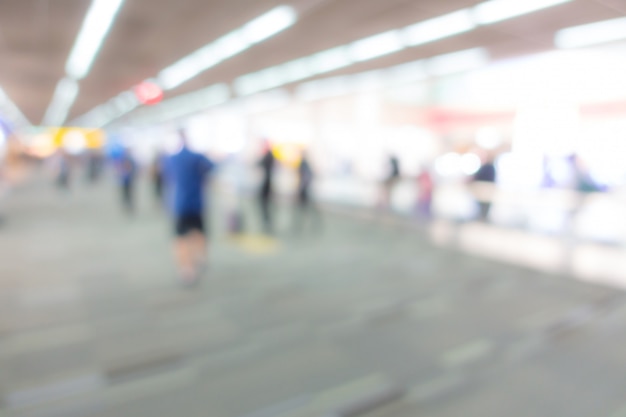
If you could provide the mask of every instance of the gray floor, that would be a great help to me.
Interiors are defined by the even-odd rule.
[[[343,215],[326,214],[323,232],[298,237],[284,231],[276,241],[253,237],[233,241],[225,235],[220,221],[226,217],[215,210],[211,269],[201,288],[191,291],[178,287],[170,256],[169,226],[163,215],[151,204],[144,185],[138,214],[133,220],[125,217],[117,205],[116,191],[105,184],[92,190],[80,185],[68,196],[59,195],[48,183],[36,182],[14,193],[7,208],[8,218],[0,232],[0,416],[241,417],[349,416],[516,417],[626,417],[626,305],[623,293],[433,248],[414,227],[395,221],[370,222]]]

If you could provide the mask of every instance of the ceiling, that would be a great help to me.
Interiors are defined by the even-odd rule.
[[[290,4],[299,12],[299,21],[295,26],[225,62],[167,93],[168,98],[219,82],[230,82],[236,77],[388,30],[402,27],[479,3],[478,0],[126,0],[89,74],[80,84],[80,94],[70,113],[70,119],[83,114],[143,80],[154,76],[162,69],[202,46],[280,4]],[[0,85],[28,118],[36,125],[40,122],[51,100],[56,84],[64,75],[65,63],[91,0],[0,0]],[[349,67],[336,73],[359,72],[478,46],[486,46],[495,59],[552,49],[554,32],[562,28],[626,15],[626,0],[574,0],[574,1],[480,28],[470,32]]]

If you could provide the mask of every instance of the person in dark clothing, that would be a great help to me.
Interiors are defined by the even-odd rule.
[[[264,233],[269,234],[273,234],[273,218],[272,214],[273,196],[273,174],[275,163],[275,158],[270,147],[269,143],[265,143],[265,152],[259,164],[262,170],[262,180],[259,195],[259,201],[261,212]]]
[[[490,184],[494,184],[496,181],[496,169],[492,158],[490,157],[482,164],[478,171],[474,174],[473,178],[473,182],[480,182]],[[491,208],[491,197],[484,198],[484,196],[478,199],[479,209],[479,215],[481,220],[486,221],[488,220],[489,215]]]
[[[388,160],[388,174],[382,185],[381,206],[384,209],[389,209],[391,205],[391,194],[395,185],[400,178],[400,163],[398,157],[391,155]]]
[[[301,232],[306,217],[314,216],[314,217],[319,227],[319,225],[321,218],[318,210],[311,198],[311,188],[314,178],[314,174],[306,153],[303,152],[298,168],[298,182],[297,195],[294,230],[297,233]]]
[[[58,170],[56,179],[56,183],[58,187],[61,191],[68,192],[70,187],[71,166],[69,156],[63,151],[59,151],[56,157],[57,158]]]
[[[100,178],[102,169],[103,161],[102,155],[97,151],[92,151],[87,154],[87,181],[92,184],[94,184],[98,182]]]
[[[122,194],[122,200],[123,206],[127,214],[133,214],[134,210],[134,185],[136,174],[136,167],[135,162],[129,152],[125,152],[118,162],[118,171]]]
[[[161,206],[163,202],[163,186],[164,182],[163,167],[163,161],[164,157],[161,155],[157,155],[154,160],[151,169],[151,174],[153,185],[155,200],[158,206]]]

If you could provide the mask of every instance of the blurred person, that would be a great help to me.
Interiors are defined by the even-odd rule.
[[[153,188],[154,196],[157,206],[161,206],[163,202],[163,193],[164,179],[163,166],[165,157],[159,153],[155,158],[151,166],[150,172]]]
[[[117,169],[121,188],[122,204],[127,214],[133,214],[135,209],[134,202],[134,185],[137,172],[136,164],[128,149],[125,151],[117,162]]]
[[[567,159],[571,167],[573,175],[572,188],[577,192],[575,197],[573,206],[569,211],[568,217],[570,232],[573,232],[578,215],[580,214],[586,204],[588,199],[587,197],[592,193],[605,191],[607,189],[594,180],[589,169],[582,158],[578,155],[569,155]]]
[[[417,213],[420,218],[427,221],[431,219],[432,215],[432,203],[434,188],[434,183],[432,175],[430,171],[427,167],[423,167],[417,178],[418,195],[417,200]]]
[[[65,151],[60,149],[56,154],[53,162],[56,166],[56,183],[58,188],[62,191],[69,191],[71,170],[70,157]]]
[[[489,193],[483,193],[478,190],[477,200],[479,207],[479,218],[483,221],[488,221],[492,203],[492,188],[496,181],[496,170],[494,162],[494,157],[491,155],[486,155],[483,160],[483,162],[478,170],[472,178],[472,183],[480,183],[489,185]]]
[[[180,130],[181,149],[175,154],[166,158],[164,162],[164,176],[166,183],[171,212],[174,222],[175,236],[174,253],[178,268],[180,278],[183,284],[190,285],[197,283],[207,263],[207,245],[206,230],[204,218],[204,190],[205,180],[215,167],[214,163],[204,156],[189,149],[187,137],[184,131]]]
[[[93,150],[87,154],[87,181],[93,184],[97,182],[100,178],[102,170],[103,162],[103,158],[101,154],[97,151]]]
[[[245,167],[239,155],[235,154],[231,154],[227,160],[224,168],[221,168],[222,175],[226,178],[229,185],[226,195],[226,201],[228,209],[228,216],[227,220],[228,228],[228,232],[232,235],[238,235],[242,234],[245,228],[245,220],[243,206],[243,201],[245,177]]]
[[[275,162],[276,161],[272,151],[271,146],[268,140],[265,140],[264,145],[263,156],[257,165],[262,169],[262,177],[261,186],[259,192],[259,202],[261,211],[261,215],[264,233],[269,234],[273,234],[274,230],[273,223],[273,213],[272,215],[274,194],[273,189],[273,181]]]
[[[302,231],[303,225],[306,217],[314,217],[319,230],[321,219],[319,211],[311,198],[311,188],[314,177],[314,173],[310,164],[307,153],[303,151],[298,167],[298,181],[296,207],[294,226],[294,232],[299,233]]]
[[[381,200],[380,205],[382,209],[387,209],[387,210],[391,208],[391,196],[394,188],[400,178],[400,164],[399,159],[394,155],[390,155],[388,161],[388,174],[386,178],[382,184],[381,196]]]
[[[600,184],[593,178],[589,169],[582,158],[578,155],[574,155],[570,157],[573,161],[572,162],[574,168],[575,184],[576,189],[581,193],[588,193],[595,192],[606,191],[606,187]]]

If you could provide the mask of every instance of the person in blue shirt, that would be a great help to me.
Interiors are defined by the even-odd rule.
[[[197,282],[206,262],[207,251],[206,232],[204,217],[204,187],[206,178],[213,170],[215,166],[208,158],[189,149],[185,132],[180,130],[179,135],[182,143],[182,147],[179,152],[166,158],[164,162],[164,171],[167,188],[169,207],[174,220],[176,240],[175,245],[175,255],[179,270],[180,276],[184,284],[193,284]]]

